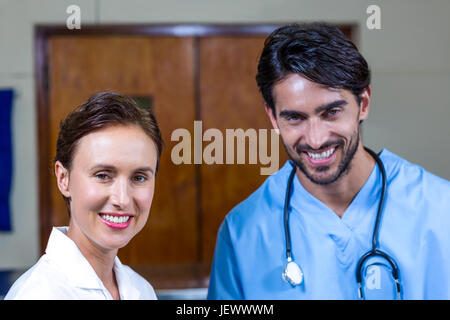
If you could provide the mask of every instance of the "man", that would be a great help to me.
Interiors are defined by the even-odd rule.
[[[218,234],[208,293],[208,299],[445,299],[450,299],[450,183],[384,149],[378,156],[362,146],[360,125],[368,116],[370,108],[370,72],[366,62],[357,49],[339,30],[329,25],[315,23],[301,26],[293,25],[280,28],[272,33],[266,41],[258,66],[257,82],[266,104],[266,111],[275,129],[278,129],[290,160],[278,172],[268,178],[260,188],[228,214],[221,226]]]

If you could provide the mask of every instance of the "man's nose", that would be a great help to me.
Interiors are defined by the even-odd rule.
[[[128,182],[128,180],[124,178],[118,178],[114,183],[112,187],[111,200],[113,205],[118,209],[125,210],[128,206],[129,205],[131,200],[129,187]]]
[[[328,138],[328,131],[326,127],[320,120],[316,119],[310,119],[306,125],[305,136],[305,144],[309,145],[312,149],[320,149],[327,140]]]

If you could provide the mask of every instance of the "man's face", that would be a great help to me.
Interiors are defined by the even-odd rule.
[[[368,117],[370,89],[363,92],[361,108],[358,104],[352,92],[344,89],[335,89],[315,83],[297,74],[291,74],[274,86],[273,90],[276,118],[268,107],[266,109],[274,127],[279,129],[282,140],[289,157],[293,160],[304,175],[315,184],[325,185],[335,182],[349,170],[353,157],[357,151],[360,143],[359,122]]]

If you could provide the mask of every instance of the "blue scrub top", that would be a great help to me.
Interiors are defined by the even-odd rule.
[[[207,299],[359,299],[355,273],[358,261],[362,255],[371,249],[372,236],[381,190],[381,172],[376,164],[368,179],[341,218],[319,200],[303,188],[298,179],[294,178],[290,210],[290,224],[293,259],[303,269],[304,279],[303,284],[293,287],[281,278],[286,264],[285,238],[283,222],[283,211],[286,186],[293,165],[288,161],[278,172],[268,178],[262,186],[229,213],[219,228]],[[391,256],[398,263],[403,299],[450,299],[450,182],[438,177],[384,149],[380,155],[385,167],[387,176],[387,193],[379,235],[379,248]]]

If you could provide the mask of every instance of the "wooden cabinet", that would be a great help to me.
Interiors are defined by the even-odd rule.
[[[165,142],[150,216],[146,226],[127,246],[119,251],[119,256],[124,263],[145,270],[145,266],[169,266],[172,277],[178,264],[181,270],[194,270],[191,277],[205,278],[212,260],[218,227],[228,212],[253,192],[267,177],[260,174],[260,164],[174,164],[171,158],[171,150],[178,141],[171,141],[171,133],[178,128],[186,128],[194,137],[194,120],[201,120],[203,129],[216,128],[225,134],[225,129],[270,129],[271,125],[265,113],[262,97],[258,91],[255,79],[257,63],[265,37],[277,26],[183,26],[165,26],[117,26],[85,27],[81,30],[74,31],[59,27],[36,27],[36,61],[39,143],[41,247],[44,251],[52,226],[68,225],[68,217],[65,204],[57,187],[53,169],[56,141],[60,122],[68,113],[94,93],[101,91],[116,91],[135,97],[144,97],[151,102]],[[280,167],[286,159],[283,148],[280,147]],[[165,285],[162,280],[161,287],[181,287],[172,283]],[[164,268],[158,267],[157,275],[164,274]]]

